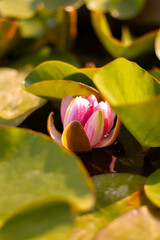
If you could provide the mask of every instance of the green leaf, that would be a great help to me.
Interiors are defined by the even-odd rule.
[[[128,197],[134,193],[143,189],[143,188],[146,178],[138,175],[128,174],[120,174],[112,173],[114,174],[99,175],[92,178],[96,188],[97,198],[97,199],[96,203],[99,208],[102,208]]]
[[[43,6],[50,11],[53,11],[59,8],[59,7],[63,7],[73,5],[80,5],[82,2],[82,0],[70,0],[66,2],[65,0],[53,0],[55,1],[46,0],[42,2],[41,0],[29,0],[31,1],[25,0],[13,0],[15,1],[10,0],[0,1],[0,11],[3,16],[20,18],[24,19],[26,18],[30,18],[34,15],[37,10]]]
[[[96,206],[96,211],[91,213],[76,217],[75,220],[76,225],[73,229],[71,240],[79,240],[83,239],[88,240],[95,239],[95,237],[99,231],[112,221],[126,212],[138,207],[142,205],[142,193],[140,192],[143,188],[146,178],[137,175],[127,174],[107,174],[105,175],[95,176],[92,178],[96,188],[97,201]]]
[[[38,66],[26,77],[25,82],[25,87],[27,87],[34,83],[47,80],[70,80],[80,82],[91,86],[94,87],[94,85],[92,81],[89,77],[91,75],[92,77],[91,73],[88,73],[89,76],[88,76],[84,73],[83,72],[84,70],[79,69],[69,64],[59,61],[48,61],[43,63]],[[95,72],[94,68],[93,71]]]
[[[120,58],[103,67],[98,71],[93,80],[98,89],[111,105],[115,112],[119,115],[120,119],[133,136],[139,141],[141,145],[151,147],[156,147],[160,146],[160,117],[159,113],[160,95],[160,86],[159,81],[155,79],[144,70],[134,63],[122,58]]]
[[[146,206],[144,206],[137,209],[134,209],[130,211],[113,221],[96,236],[95,240],[106,240],[104,239],[111,240],[124,240],[133,239],[140,240],[142,239],[149,240],[151,239],[156,240],[160,238],[160,233],[159,229],[160,227],[160,223],[155,217],[148,209]]]
[[[156,171],[149,176],[147,180],[144,188],[145,190],[145,192],[150,201],[152,201],[152,203],[159,207],[160,207],[160,169],[157,169]]]
[[[143,8],[146,1],[146,0],[107,0],[98,0],[100,1],[92,0],[85,0],[86,4],[89,9],[89,10],[93,10],[103,12],[108,12],[114,17],[120,19],[128,19],[133,17],[139,13]]]
[[[51,47],[46,46],[37,51],[36,50],[36,54],[34,53],[26,55],[25,56],[18,59],[14,62],[9,65],[12,68],[20,69],[25,68],[25,69],[27,68],[31,69],[41,63],[45,61],[52,60],[57,60],[66,62],[71,64],[77,67],[80,67],[80,64],[76,58],[69,53],[68,52],[64,52],[57,50],[49,48]]]
[[[75,225],[72,231],[72,233],[69,239],[70,240],[83,240],[81,239],[89,240],[93,240],[98,231],[102,229],[107,223],[107,221],[104,215],[104,214],[99,211],[95,211],[97,212],[94,212],[75,217]]]
[[[9,127],[7,128],[0,128],[0,144],[1,148],[0,155],[0,177],[1,181],[0,186],[0,218],[2,222],[21,207],[26,206],[32,202],[47,201],[54,201],[57,199],[61,199],[71,204],[74,209],[81,211],[89,210],[94,205],[93,187],[92,183],[88,177],[85,170],[75,155],[56,144],[47,136],[22,129]]]
[[[14,45],[18,39],[19,35],[18,33],[18,29],[17,22],[12,20],[4,19],[1,18],[0,21],[0,57],[2,58]]]
[[[16,126],[20,124],[22,122],[34,111],[40,107],[45,104],[46,100],[42,99],[24,91],[21,86],[25,76],[26,76],[26,73],[15,71],[17,70],[6,68],[1,68],[0,71],[0,87],[1,85],[0,94],[0,125],[7,125]]]
[[[45,202],[45,201],[38,203],[33,203],[17,212],[13,215],[7,219],[7,221],[1,226],[0,231],[0,239],[7,240],[11,240],[9,239],[16,240],[29,239],[40,240],[44,239],[64,240],[66,237],[68,240],[72,229],[73,221],[69,206],[67,203],[60,200],[59,202],[55,201],[56,202]]]
[[[99,100],[103,99],[101,97],[101,96],[97,90],[93,88],[88,86],[88,85],[77,82],[67,80],[50,80],[48,81],[44,81],[38,82],[27,87],[25,90],[31,93],[41,97],[46,98],[53,101],[61,101],[62,98],[67,95],[75,96],[79,95],[88,97],[89,96],[92,94],[94,94],[97,98]]]
[[[128,41],[124,42],[119,40],[112,35],[110,27],[106,17],[105,14],[97,12],[92,12],[91,14],[92,20],[92,24],[97,35],[99,39],[108,52],[114,57],[124,57],[128,59],[135,59],[135,58],[140,56],[154,51],[155,40],[157,32],[157,30],[144,35],[135,39]]]

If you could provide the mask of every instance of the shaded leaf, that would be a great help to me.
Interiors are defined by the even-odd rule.
[[[0,57],[2,57],[11,49],[18,39],[19,35],[17,22],[12,20],[4,19],[1,18],[0,21]]]
[[[10,67],[18,69],[27,68],[31,69],[44,61],[53,60],[58,60],[66,62],[71,64],[77,67],[80,67],[80,64],[76,58],[69,53],[65,52],[57,51],[59,50],[52,49],[49,47],[47,46],[40,49],[40,50],[35,53],[30,54],[20,58],[21,59],[15,59],[17,60],[9,65]]]
[[[29,239],[40,240],[44,239],[64,240],[65,238],[69,238],[72,228],[73,221],[71,212],[68,204],[60,200],[57,202],[46,202],[44,201],[40,203],[31,203],[28,207],[24,208],[10,216],[0,229],[0,238],[3,240],[16,240]]]
[[[100,40],[103,45],[110,54],[114,57],[124,57],[128,59],[135,59],[135,58],[148,53],[152,52],[154,49],[155,42],[155,38],[157,33],[157,31],[153,31],[149,33],[135,39],[131,39],[124,42],[119,40],[112,35],[110,27],[106,17],[103,13],[96,12],[92,12],[91,14],[92,20],[92,24],[96,33]]]
[[[46,100],[40,98],[28,93],[22,89],[22,81],[23,81],[26,74],[26,73],[15,71],[17,70],[6,68],[1,68],[0,71],[0,87],[1,85],[0,94],[0,125],[7,125],[16,126],[23,122],[25,118],[38,108],[45,104]]]
[[[143,146],[156,147],[160,146],[160,124],[159,126],[160,118],[159,112],[160,96],[160,86],[159,81],[155,79],[144,70],[134,63],[122,58],[120,58],[103,67],[98,71],[93,80],[99,90],[102,94],[108,101],[111,105],[113,109],[119,116],[122,122],[131,133]]]
[[[96,188],[97,196],[97,201],[96,203],[99,208],[102,208],[114,203],[127,197],[138,191],[142,190],[145,182],[146,178],[138,175],[128,174],[120,174],[112,173],[114,174],[99,175],[92,178]]]

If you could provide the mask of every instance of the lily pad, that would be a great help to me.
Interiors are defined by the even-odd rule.
[[[41,0],[13,0],[15,1],[10,0],[0,1],[0,11],[3,16],[21,18],[23,19],[30,18],[36,13],[37,9],[42,7],[43,6],[47,9],[51,11],[53,11],[59,8],[59,7],[63,7],[73,5],[78,5],[82,3],[82,1],[80,0],[70,0],[66,2],[65,0],[53,0],[55,1],[46,0],[42,2]]]
[[[16,240],[28,239],[41,240],[45,239],[64,240],[66,237],[68,240],[73,226],[73,218],[70,209],[69,205],[65,202],[60,200],[53,202],[46,202],[44,201],[40,203],[31,203],[28,207],[21,209],[13,215],[9,217],[5,223],[1,226],[0,231],[0,239],[11,240],[9,239]]]
[[[146,206],[144,206],[137,209],[134,209],[126,213],[120,217],[111,222],[111,223],[98,233],[96,237],[95,236],[95,240],[106,240],[104,239],[111,240],[119,240],[123,239],[124,240],[133,239],[140,240],[142,239],[149,240],[151,239],[156,240],[160,238],[160,233],[159,229],[160,227],[160,223],[149,210]]]
[[[114,17],[120,19],[128,19],[133,17],[139,13],[143,8],[146,1],[147,0],[121,0],[117,1],[113,0],[98,0],[100,1],[92,0],[85,0],[86,4],[89,9],[89,10],[93,10],[101,12],[108,12]]]
[[[94,176],[92,179],[96,187],[97,199],[96,203],[98,207],[102,208],[128,197],[134,193],[138,191],[143,190],[143,187],[146,180],[146,178],[138,175],[128,174],[120,174],[112,173],[114,174],[110,174]]]
[[[141,145],[149,147],[156,147],[160,146],[160,117],[159,113],[160,95],[160,85],[159,81],[154,78],[136,64],[125,59],[119,58],[101,68],[95,75],[93,80],[98,89],[105,99],[107,99],[114,111],[118,114],[120,119],[125,126],[138,141]],[[150,116],[152,116],[152,122],[150,117]]]
[[[145,190],[145,192],[149,200],[153,202],[152,203],[159,207],[160,207],[160,169],[157,169],[156,171],[149,176],[147,180],[144,188]]]
[[[24,207],[33,202],[37,203],[43,201],[54,201],[57,199],[61,199],[71,204],[73,208],[79,211],[83,211],[88,210],[93,207],[94,203],[93,189],[93,185],[90,179],[89,179],[85,170],[75,155],[56,144],[47,136],[22,129],[8,127],[6,128],[0,128],[0,144],[1,148],[0,155],[0,177],[1,181],[0,188],[1,195],[0,202],[0,220],[2,224],[7,218],[21,207]]]
[[[90,80],[90,76],[94,76],[88,71],[86,75],[85,72],[82,68],[82,73],[81,70],[75,67],[70,64],[59,61],[47,61],[39,65],[26,77],[24,85],[27,87],[34,83],[47,80],[70,80],[83,83],[93,87],[95,87],[91,79]],[[93,69],[94,74],[95,73],[95,69]]]
[[[45,46],[35,53],[29,54],[21,58],[16,60],[15,62],[10,64],[9,67],[19,69],[25,68],[30,69],[32,69],[42,62],[50,60],[57,60],[66,62],[71,64],[77,67],[80,67],[80,64],[76,58],[69,53],[68,52],[64,52],[57,50],[49,48],[51,47]]]
[[[61,100],[64,96],[68,95],[75,96],[79,95],[88,97],[89,96],[92,94],[94,94],[97,98],[98,100],[102,100],[102,98],[99,92],[94,88],[88,86],[88,85],[80,83],[81,82],[76,82],[68,80],[67,81],[63,80],[50,80],[48,81],[44,81],[38,82],[29,86],[26,88],[24,89],[27,91],[38,96],[49,99],[53,101]]]
[[[156,39],[157,30],[151,32],[140,37],[133,39],[130,36],[128,40],[128,33],[125,35],[127,39],[121,41],[113,36],[108,22],[106,17],[104,13],[98,12],[92,12],[91,14],[92,20],[92,24],[96,33],[99,38],[99,39],[108,52],[114,57],[124,57],[128,59],[135,59],[135,58],[140,56],[154,51],[155,45],[155,37]],[[126,30],[129,32],[129,29]]]
[[[0,92],[0,125],[6,125],[17,126],[21,123],[34,111],[39,108],[46,103],[46,100],[40,98],[24,91],[21,86],[25,76],[26,76],[26,73],[15,71],[17,70],[6,68],[1,68],[0,71],[0,83],[1,87]]]
[[[75,217],[75,224],[70,237],[69,240],[83,240],[81,239],[89,240],[93,240],[96,235],[107,223],[107,221],[103,213],[99,211],[95,211],[97,212],[94,212]]]

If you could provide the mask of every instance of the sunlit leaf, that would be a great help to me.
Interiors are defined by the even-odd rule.
[[[93,190],[93,186],[84,169],[76,156],[56,144],[45,135],[39,134],[22,129],[8,127],[6,128],[0,128],[0,144],[1,148],[0,155],[0,180],[1,178],[0,191],[1,195],[0,202],[0,218],[2,222],[11,214],[21,207],[26,206],[32,202],[47,201],[53,201],[57,199],[61,199],[71,204],[74,209],[83,211],[91,208],[94,203]]]
[[[86,4],[89,9],[89,10],[93,10],[103,12],[108,12],[114,17],[120,19],[127,19],[133,17],[139,13],[143,8],[146,1],[147,0],[115,0],[98,0],[100,1],[92,0],[85,0]]]
[[[6,68],[1,68],[0,71],[0,125],[7,125],[16,126],[18,125],[22,122],[34,111],[40,107],[45,104],[46,100],[40,98],[29,93],[28,93],[22,89],[22,82],[24,79],[26,75],[26,73],[15,71],[17,70]]]
[[[51,80],[47,81],[44,81],[38,82],[27,87],[25,90],[38,96],[40,96],[54,101],[56,100],[60,101],[64,96],[68,95],[75,96],[80,95],[88,97],[89,96],[92,94],[93,94],[98,98],[96,99],[101,100],[102,98],[98,91],[94,88],[88,86],[88,85],[73,81],[67,80],[68,81],[62,80]]]
[[[59,61],[48,61],[39,65],[26,77],[25,82],[25,87],[27,87],[34,83],[47,80],[70,80],[80,82],[91,86],[94,87],[94,85],[91,79],[89,77],[93,75],[91,73],[85,74],[85,71],[77,68],[69,64]],[[93,69],[93,70],[95,74],[95,69]]]
[[[134,63],[122,58],[120,58],[103,67],[98,71],[93,80],[96,85],[98,89],[102,94],[109,102],[114,110],[119,115],[120,119],[133,136],[139,141],[141,145],[152,147],[156,147],[160,146],[160,117],[159,113],[160,95],[160,86],[159,81],[155,79],[144,70]]]
[[[81,216],[77,216],[75,219],[75,225],[72,231],[72,233],[69,239],[70,240],[81,240],[85,239],[86,240],[93,240],[98,231],[100,231],[107,223],[107,221],[104,215],[104,214],[99,211],[98,211],[90,213],[86,214],[85,214]]]
[[[142,239],[149,240],[151,239],[156,240],[160,238],[160,230],[159,232],[160,225],[159,221],[152,214],[145,205],[142,207],[138,208],[130,211],[118,218],[113,221],[96,235],[95,240],[124,240],[133,239],[140,240]],[[159,211],[159,215],[160,217],[160,213]]]
[[[91,16],[92,18],[92,22],[94,29],[96,33],[103,45],[110,54],[114,57],[124,57],[128,59],[135,59],[135,58],[148,53],[153,52],[155,43],[155,39],[157,32],[158,31],[153,31],[140,37],[134,39],[129,41],[121,41],[116,38],[112,35],[110,27],[106,17],[105,14],[97,12],[92,12]]]
[[[147,196],[153,203],[154,204],[159,207],[160,207],[160,169],[157,169],[156,171],[149,176],[146,182],[145,187],[145,192]]]
[[[34,15],[37,10],[38,9],[43,7],[43,6],[48,10],[53,11],[59,8],[59,7],[63,7],[73,5],[77,5],[79,6],[82,2],[82,0],[70,0],[66,2],[65,0],[56,0],[52,1],[48,0],[43,1],[39,0],[13,0],[15,1],[10,0],[0,1],[0,12],[3,16],[20,18],[24,19],[26,18],[30,18]]]

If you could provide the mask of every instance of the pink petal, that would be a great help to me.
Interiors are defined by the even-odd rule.
[[[92,106],[87,99],[86,99],[82,97],[77,97],[72,100],[67,109],[66,112],[64,119],[64,128],[71,122],[76,120],[80,122],[83,127],[84,125],[88,119],[91,115],[93,111],[93,107]]]
[[[94,109],[98,104],[97,98],[92,94],[93,95],[91,95],[86,99],[92,104],[93,108]]]
[[[64,119],[66,111],[69,105],[73,99],[73,97],[69,95],[68,95],[64,97],[63,98],[61,102],[60,112],[61,116],[61,120],[64,125]]]
[[[84,127],[84,129],[87,135],[91,145],[92,146],[96,145],[100,140],[103,136],[104,125],[104,121],[103,114],[101,110],[97,110],[99,111],[95,111],[91,116],[86,123]]]
[[[103,112],[104,120],[104,126],[103,137],[108,131],[108,130],[111,120],[111,108],[107,101],[105,102],[101,101],[103,102],[101,102],[95,107],[95,111],[100,110]]]

